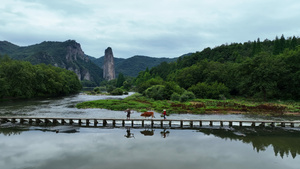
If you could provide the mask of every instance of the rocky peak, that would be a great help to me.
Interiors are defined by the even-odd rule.
[[[81,48],[81,45],[75,41],[73,40],[69,40],[65,42],[67,44],[66,49],[67,53],[66,51],[66,60],[69,61],[77,61],[79,59],[84,60],[82,61],[88,62],[89,60],[87,56],[86,56]]]
[[[115,71],[114,62],[114,58],[113,54],[112,49],[113,48],[109,47],[105,50],[104,60],[103,69],[103,78],[107,80],[111,80],[115,79]]]

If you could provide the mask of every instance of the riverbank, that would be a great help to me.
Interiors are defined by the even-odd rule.
[[[166,100],[155,100],[144,97],[140,94],[137,93],[122,100],[102,100],[90,101],[77,104],[76,107],[80,109],[93,108],[100,108],[119,111],[125,110],[128,108],[140,112],[150,111],[161,112],[165,109],[167,110],[167,114],[182,114],[186,113],[193,114],[253,114],[271,116],[300,116],[300,103],[298,102],[276,101],[278,102],[262,102],[243,99],[218,100],[206,99],[197,99],[190,101],[186,102],[182,102]]]

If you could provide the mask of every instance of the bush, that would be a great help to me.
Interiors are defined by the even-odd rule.
[[[227,98],[225,97],[229,95],[229,89],[222,83],[218,83],[216,82],[210,85],[206,83],[199,83],[196,85],[194,85],[188,89],[189,91],[193,92],[196,96],[197,98],[212,99],[219,99],[221,95],[222,96],[224,96],[221,98]]]
[[[185,91],[180,97],[180,102],[185,102],[189,100],[195,99],[195,97],[194,93],[189,91]]]
[[[171,100],[174,101],[179,101],[180,99],[180,94],[176,93],[173,93],[171,96]]]
[[[123,95],[123,90],[119,88],[114,89],[112,92],[109,93],[112,95]]]
[[[153,78],[147,81],[143,82],[137,86],[137,90],[139,93],[143,93],[144,92],[149,88],[156,85],[160,85],[163,84],[163,80],[158,78],[155,79]]]
[[[93,89],[94,92],[98,94],[101,93],[100,89],[101,88],[97,87]]]
[[[173,94],[174,93],[178,93],[179,95],[184,94],[182,93],[186,90],[183,89],[178,85],[174,82],[167,82],[163,85],[165,86],[163,95],[164,99],[169,100],[171,99],[172,101],[171,97]]]
[[[165,99],[163,93],[164,95],[164,91],[165,87],[162,85],[155,85],[153,86],[148,88],[144,93],[146,97],[155,99],[156,100],[161,100]]]
[[[112,85],[108,85],[107,88],[107,92],[109,93],[113,92],[113,90],[117,89],[113,86]]]
[[[106,87],[105,86],[101,86],[99,87],[98,87],[101,92],[102,92],[106,91]]]

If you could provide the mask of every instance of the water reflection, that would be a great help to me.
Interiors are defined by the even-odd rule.
[[[253,149],[258,153],[262,151],[266,151],[268,147],[272,147],[274,152],[275,156],[279,156],[283,158],[290,155],[294,158],[300,154],[300,148],[299,144],[300,140],[300,130],[296,128],[294,129],[279,128],[263,127],[264,128],[258,127],[239,127],[221,128],[202,128],[197,131],[209,136],[212,135],[216,137],[224,139],[224,140],[239,141],[243,143],[252,145]],[[0,124],[0,135],[8,136],[19,135],[23,132],[28,131],[56,132],[57,133],[78,133],[82,128],[75,126],[70,125],[58,126],[28,126],[12,124]],[[144,136],[154,136],[156,131],[152,128],[145,128],[143,129],[138,129],[140,134]],[[123,137],[130,138],[136,138],[130,127],[126,127],[126,133]],[[172,129],[166,129],[166,128],[159,132],[161,137],[165,138],[169,137],[170,131]],[[106,130],[105,128],[100,130]]]
[[[126,135],[125,133],[124,137],[129,138],[134,138],[134,134],[130,132],[130,127],[127,127],[126,131]]]
[[[154,129],[147,128],[144,130],[139,132],[145,136],[153,136],[154,134]]]
[[[5,129],[1,128],[0,129],[0,135],[3,134],[4,136],[19,135],[25,130],[15,129],[7,129],[3,128]]]
[[[164,129],[136,128],[113,128],[115,129],[92,127],[84,127],[72,128],[72,126],[61,126],[51,127],[33,126],[26,129],[14,130],[11,128],[0,128],[0,147],[1,151],[0,156],[0,168],[10,169],[19,168],[46,168],[121,168],[127,169],[140,168],[146,169],[155,168],[177,169],[182,168],[196,169],[201,168],[240,168],[247,169],[258,168],[273,169],[286,168],[297,169],[299,164],[299,131],[294,131],[242,128],[203,128],[199,130],[178,130],[166,128]],[[274,156],[274,152],[281,156],[281,154],[286,155],[287,152],[294,153],[293,157],[278,158]],[[154,132],[150,137],[145,137],[144,132]],[[76,129],[74,133],[62,132],[70,129]],[[57,135],[54,130],[61,130]],[[6,133],[13,133],[19,130],[16,135]]]
[[[300,139],[300,130],[290,129],[289,130],[281,128],[262,128],[258,127],[254,128],[244,127],[234,127],[226,129],[220,128],[203,128],[198,131],[209,135],[213,135],[220,138],[227,140],[227,139],[240,141],[244,143],[251,144],[254,150],[258,153],[261,151],[266,151],[267,148],[271,146],[273,149],[275,156],[279,155],[282,159],[285,156],[289,156],[290,153],[293,158],[300,154],[300,145],[299,147]]]
[[[170,132],[165,129],[164,130],[160,132],[161,136],[164,138],[168,137]]]

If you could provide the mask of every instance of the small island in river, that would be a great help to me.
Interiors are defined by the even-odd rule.
[[[144,112],[150,110],[161,112],[165,109],[167,110],[167,114],[177,113],[178,114],[188,113],[191,114],[253,114],[271,116],[282,116],[289,115],[300,116],[300,104],[295,102],[291,103],[287,102],[263,102],[253,101],[242,99],[217,100],[209,99],[196,99],[184,102],[175,101],[167,100],[157,100],[149,99],[145,97],[138,93],[136,93],[122,100],[113,100],[115,99],[103,100],[89,101],[77,104],[76,107],[84,109],[87,108],[102,108],[111,110],[122,111],[128,108],[140,112]]]

